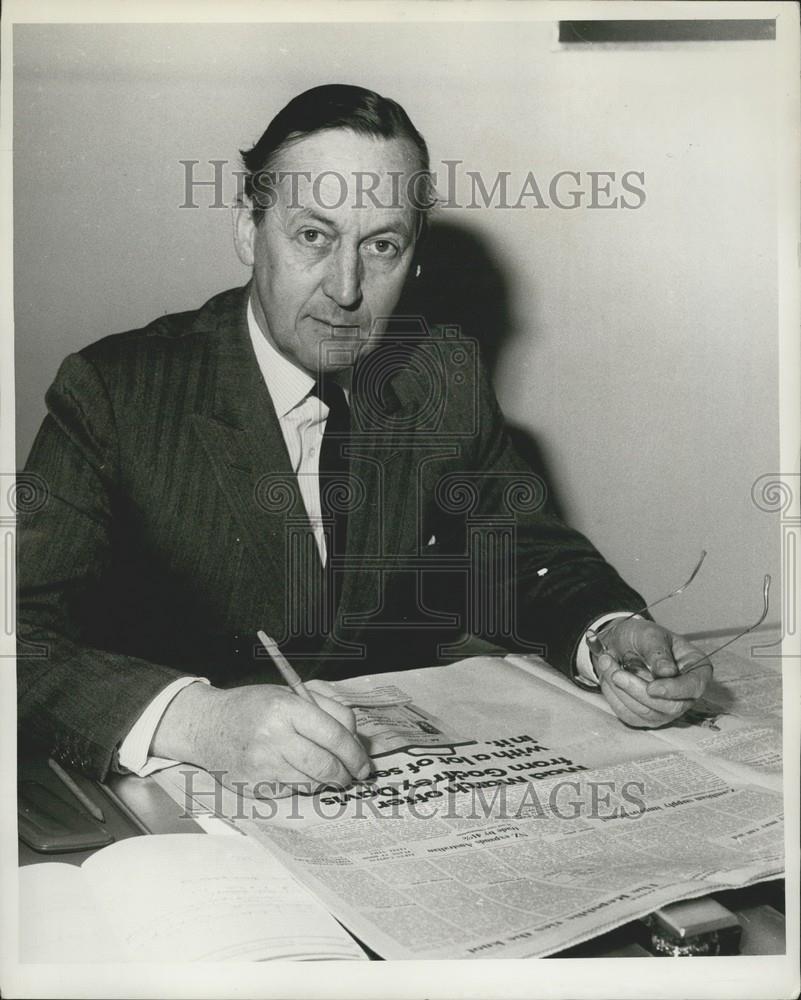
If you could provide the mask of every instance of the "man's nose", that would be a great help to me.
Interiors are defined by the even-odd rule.
[[[362,301],[362,263],[360,254],[356,251],[341,248],[330,256],[329,264],[322,287],[326,295],[344,309],[356,309]]]

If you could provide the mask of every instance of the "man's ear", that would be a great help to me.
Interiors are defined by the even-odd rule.
[[[251,201],[244,194],[232,210],[233,234],[235,248],[238,256],[242,263],[247,266],[252,266],[254,262],[254,244],[256,233],[256,224],[253,218]]]

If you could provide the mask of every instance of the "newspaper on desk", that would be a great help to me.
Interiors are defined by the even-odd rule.
[[[161,779],[180,801],[190,786],[202,810],[214,799],[242,831],[264,843],[364,943],[388,959],[511,958],[543,956],[569,947],[673,901],[780,876],[784,866],[781,780],[780,673],[776,668],[721,655],[713,687],[688,721],[658,732],[624,728],[597,694],[581,691],[535,658],[478,658],[445,667],[355,678],[333,686],[338,698],[354,707],[360,732],[376,764],[374,781],[345,790],[255,803],[222,791],[208,775],[188,775],[180,766]]]

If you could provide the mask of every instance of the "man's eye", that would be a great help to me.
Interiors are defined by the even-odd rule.
[[[305,228],[300,234],[302,241],[306,244],[312,246],[322,246],[325,241],[325,236],[321,231],[311,228]]]
[[[370,253],[376,256],[391,258],[397,255],[399,251],[398,245],[387,239],[377,239],[365,244],[365,249]]]

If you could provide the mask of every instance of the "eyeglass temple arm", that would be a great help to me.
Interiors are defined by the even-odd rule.
[[[661,598],[649,603],[642,608],[622,618],[616,619],[614,624],[619,625],[633,618],[646,612],[665,601],[680,594],[692,583],[699,571],[707,555],[707,550],[702,550],[699,560],[685,583]],[[596,656],[606,651],[606,647],[597,632],[591,629],[587,629],[587,645]]]
[[[751,625],[710,652],[705,654],[697,661],[681,671],[682,675],[698,667],[715,655],[747,634],[753,631],[760,626],[767,616],[769,608],[769,595],[771,580],[771,576],[766,574],[763,581],[763,609],[761,614],[757,620]]]
[[[679,587],[661,598],[647,604],[642,608],[627,617],[631,618],[651,610],[654,607],[671,598],[680,594],[692,583],[699,571],[707,555],[707,550],[702,550],[700,557],[695,567],[686,582]]]

